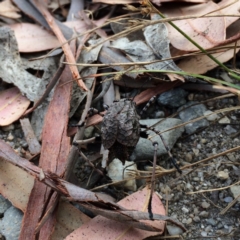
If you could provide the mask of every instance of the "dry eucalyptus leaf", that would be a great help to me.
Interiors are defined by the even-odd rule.
[[[0,3],[0,16],[4,16],[3,17],[16,19],[21,17],[21,15],[16,12],[20,12],[18,11],[20,10],[13,5],[12,4],[10,0],[5,0]]]
[[[212,69],[218,66],[218,64],[205,55],[201,55],[197,56],[191,57],[181,60],[178,65],[182,70],[190,73],[201,74],[203,74]],[[212,54],[213,57],[217,59],[221,62],[225,62],[231,59],[234,55],[236,53],[240,50],[240,48],[236,48],[236,52],[235,53],[235,49],[232,48],[229,50],[218,53]],[[237,44],[238,46],[240,43],[240,41],[238,41]],[[233,46],[234,46],[234,44],[230,44]]]
[[[20,93],[20,91],[15,87],[8,89],[0,92],[0,107],[1,105],[0,112],[0,126],[5,126],[10,124],[19,119],[21,116],[27,109],[30,104],[30,101]]]
[[[27,205],[30,193],[34,183],[34,177],[29,174],[25,171],[16,166],[15,166],[10,163],[6,161],[1,159],[1,156],[0,159],[0,193],[12,203],[15,207],[20,209],[24,212],[25,212]]]
[[[225,21],[224,17],[209,17],[207,18],[187,19],[174,21],[174,24],[178,27],[203,48],[205,49],[209,49],[215,46],[221,42],[225,40],[226,34],[226,28]],[[177,7],[164,8],[162,11],[166,16],[171,17],[179,17],[189,15],[204,15],[215,10],[214,14],[222,14],[219,10],[218,12],[219,7],[215,2],[209,1],[210,2],[194,5],[188,5],[184,7],[177,8]],[[186,51],[195,51],[199,49],[194,45],[173,27],[167,23],[167,25],[169,32],[169,38],[173,46],[178,49]]]
[[[56,223],[53,234],[52,233],[51,240],[56,240],[63,239],[76,229],[77,229],[82,225],[88,222],[88,221],[92,219],[90,218],[75,207],[69,203],[62,200],[61,199],[58,208],[56,218]]]
[[[157,232],[151,232],[138,229],[131,227],[131,222],[122,223],[112,220],[106,218],[101,216],[97,216],[76,230],[68,236],[65,240],[78,240],[80,235],[82,239],[94,239],[103,240],[107,239],[111,240],[116,239],[129,239],[134,240],[143,239],[152,236],[161,235],[164,230],[165,225],[165,221],[154,221],[148,220],[143,222],[149,223],[160,230]],[[144,189],[134,193],[120,201],[118,204],[129,209],[132,209],[142,211],[147,211],[148,202],[150,195],[150,189],[144,188]],[[165,209],[158,196],[154,192],[153,197],[153,212],[158,214],[165,215]]]
[[[10,24],[10,28],[14,31],[15,36],[17,40],[19,52],[37,52],[46,50],[58,47],[60,46],[60,44],[58,40],[55,36],[51,34],[40,26],[35,24],[25,23],[19,23],[11,25]]]
[[[219,8],[224,8],[220,10],[222,14],[226,14],[226,15],[230,14],[234,15],[234,14],[239,16],[240,8],[240,1],[227,0],[223,0],[218,3]],[[231,24],[239,19],[239,17],[225,17],[226,27],[230,26]],[[228,5],[231,4],[231,5],[227,7],[223,7]]]

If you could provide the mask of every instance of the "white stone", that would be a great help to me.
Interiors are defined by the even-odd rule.
[[[121,161],[118,159],[114,159],[109,165],[107,169],[108,171],[107,175],[115,182],[121,181],[124,179],[132,178],[133,177],[137,175],[137,168],[135,163],[129,161],[125,161],[125,165],[123,165]],[[123,183],[118,183],[120,184],[124,184],[124,187],[132,191],[136,191],[137,190],[136,181],[135,179],[131,179],[133,180],[129,180]],[[123,169],[124,171],[124,176],[123,173]]]
[[[222,118],[217,122],[227,124],[231,122],[229,118],[225,116],[225,117]]]
[[[205,118],[209,121],[214,121],[220,118],[219,117],[219,116],[213,112],[209,110],[206,111],[202,114],[205,114],[203,115],[207,117]],[[212,115],[209,115],[210,114]],[[207,116],[208,115],[210,116]]]
[[[227,170],[225,169],[224,171],[220,171],[217,173],[217,177],[220,179],[225,180],[229,178],[229,174]]]

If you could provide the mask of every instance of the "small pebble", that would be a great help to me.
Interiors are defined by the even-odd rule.
[[[201,206],[206,209],[209,208],[210,204],[209,203],[204,201],[205,202],[202,202]]]
[[[185,208],[187,207],[182,207],[182,211],[185,213],[189,213],[189,209]]]
[[[199,154],[199,149],[193,148],[192,150],[195,156],[198,156]]]
[[[167,194],[169,194],[171,192],[171,188],[167,185],[165,185],[160,189],[162,193]]]
[[[233,201],[233,198],[231,197],[225,197],[224,200],[224,202],[229,203]]]
[[[217,224],[217,223],[214,219],[210,218],[211,219],[207,219],[206,221],[209,225],[214,226],[218,225]]]
[[[193,221],[197,223],[201,221],[200,220],[199,216],[195,216],[193,219]]]
[[[231,191],[235,199],[236,197],[237,199],[238,195],[240,195],[240,185],[236,185],[231,187],[230,186],[230,191]],[[238,198],[238,202],[240,202],[240,199]]]
[[[189,183],[187,183],[185,187],[186,187],[186,189],[191,191],[192,189],[193,191],[193,186]]]
[[[187,97],[189,101],[193,101],[194,99],[194,94],[190,93]]]
[[[209,121],[214,121],[220,118],[219,117],[219,116],[211,111],[209,110],[206,111],[202,114],[207,117],[205,118]],[[210,114],[212,115],[209,115]],[[207,116],[208,115],[210,116]]]
[[[227,154],[228,159],[233,162],[236,161],[236,158],[234,154],[232,153],[228,153],[230,154]]]
[[[204,238],[205,237],[207,236],[207,232],[203,231],[202,230],[201,234]]]
[[[217,177],[220,179],[225,180],[229,178],[229,174],[227,169],[223,170],[225,171],[220,171],[217,173]]]
[[[202,148],[201,144],[197,144],[197,149],[201,149]]]
[[[217,225],[218,230],[219,229],[222,229],[223,227],[223,225],[220,221]]]
[[[218,121],[221,125],[221,123],[224,124],[229,124],[231,122],[229,118],[225,116],[225,117],[222,118]]]
[[[158,104],[161,106],[161,105],[173,107],[174,108],[179,107],[185,104],[186,102],[185,97],[186,97],[188,93],[183,89],[181,88],[175,88],[171,90],[163,93],[159,95],[159,97],[157,99]]]
[[[164,118],[165,117],[165,113],[162,111],[156,111],[155,114],[155,118]]]
[[[198,208],[194,208],[194,213],[196,216],[199,212]]]
[[[12,141],[14,138],[13,134],[10,132],[7,137],[8,142],[9,141]]]
[[[186,222],[187,226],[188,225],[192,223],[192,218],[188,218]]]
[[[212,152],[214,155],[217,154],[217,149],[216,148],[212,148]]]
[[[191,153],[187,153],[185,156],[185,161],[190,162],[192,162],[193,157]]]
[[[193,181],[198,182],[201,180],[197,177],[193,177]]]
[[[225,133],[229,135],[236,133],[238,131],[236,129],[229,125],[227,125],[224,129]]]
[[[209,216],[209,212],[203,211],[199,213],[199,216],[202,217],[207,218]]]
[[[230,227],[228,225],[224,225],[224,228],[227,229]]]
[[[210,225],[208,225],[205,229],[206,232],[210,232],[212,230],[212,226]]]
[[[175,226],[171,225],[168,224],[167,227],[168,232],[171,236],[174,235],[179,235],[183,233],[183,230],[180,228],[174,225]]]

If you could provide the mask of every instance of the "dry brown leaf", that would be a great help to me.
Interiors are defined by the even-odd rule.
[[[16,19],[21,17],[21,15],[17,13],[20,10],[13,5],[12,4],[10,0],[5,0],[0,3],[0,16],[3,16],[4,17]]]
[[[10,27],[14,32],[17,40],[19,52],[36,52],[43,51],[55,48],[60,47],[60,43],[56,37],[44,29],[40,26],[35,24],[25,23],[19,23],[15,24],[9,25]],[[73,21],[64,23],[67,26],[73,28],[78,32],[81,32],[86,31],[86,27],[83,21]]]
[[[54,48],[60,46],[58,39],[40,26],[35,24],[25,23],[16,23],[18,24],[9,25],[10,27],[14,32],[17,40],[19,51],[20,52],[35,52],[42,51]]]
[[[198,55],[200,56],[196,56],[188,58],[187,58],[179,62],[178,67],[179,67],[184,71],[191,73],[199,74],[203,74],[212,69],[219,65],[218,64],[205,55]],[[224,51],[220,53],[213,54],[211,55],[217,59],[217,60],[221,62],[225,62],[234,57],[235,51],[234,49],[229,49],[231,50]],[[240,49],[240,48],[236,48],[236,54]],[[237,44],[238,46],[240,43],[240,41],[238,41]],[[228,46],[234,46],[234,44],[232,44]]]
[[[223,8],[221,11],[222,14],[226,14],[239,15],[240,10],[240,1],[238,0],[234,2],[234,0],[223,0],[218,3],[219,8]],[[226,27],[230,26],[231,24],[239,19],[239,17],[225,17],[226,25]],[[223,7],[228,5],[232,3],[235,3],[231,5],[225,8],[224,9]]]
[[[56,240],[63,239],[68,236],[71,232],[78,228],[85,223],[92,219],[90,218],[84,214],[79,210],[78,209],[67,202],[60,200],[60,201],[57,212],[56,219],[56,223],[54,231],[51,237],[51,240]]]
[[[0,160],[0,193],[12,203],[15,207],[20,209],[24,212],[25,212],[30,193],[34,183],[34,177],[30,175],[30,174],[16,166],[15,166],[8,162],[1,159]]]
[[[208,18],[189,19],[174,21],[174,24],[177,26],[196,42],[203,48],[208,49],[213,47],[217,45],[221,42],[225,40],[226,34],[226,26],[224,17],[210,17]],[[188,6],[179,8],[173,8],[163,9],[163,13],[169,17],[177,17],[189,15],[204,15],[215,10],[214,14],[222,14],[219,10],[218,12],[219,6],[211,1],[208,2],[202,4],[192,5]],[[167,24],[169,32],[169,38],[173,46],[178,49],[186,51],[195,51],[199,49],[191,43],[180,33],[174,28],[168,24]]]
[[[78,240],[80,235],[82,239],[96,239],[101,240],[110,239],[108,240],[117,239],[129,239],[134,240],[143,239],[147,237],[159,235],[164,231],[165,223],[164,221],[152,221],[148,220],[147,222],[161,229],[163,231],[155,232],[150,232],[130,227],[132,226],[128,223],[120,223],[116,221],[105,218],[101,216],[98,216],[93,219],[87,223],[83,225],[68,236],[65,240]],[[146,212],[150,195],[150,189],[144,188],[144,189],[134,193],[120,201],[118,204],[129,209],[132,209]],[[153,209],[153,213],[165,215],[165,209],[158,196],[154,194],[152,203]]]
[[[19,119],[20,116],[25,112],[28,107],[30,103],[30,102],[26,97],[22,96],[22,95],[18,89],[19,88],[14,87],[0,92],[0,126],[6,126]]]

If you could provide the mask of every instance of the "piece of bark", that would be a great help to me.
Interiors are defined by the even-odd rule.
[[[23,133],[24,131],[25,138],[28,144],[28,148],[31,154],[34,155],[40,153],[41,149],[41,146],[38,141],[35,135],[29,120],[28,118],[23,118],[25,119],[20,119],[20,122],[22,127]]]
[[[59,176],[64,174],[66,162],[70,147],[70,138],[66,135],[68,118],[69,106],[72,84],[65,84],[71,76],[71,72],[68,66],[65,68],[58,84],[55,90],[54,95],[45,118],[42,137],[42,150],[39,165],[42,169],[57,173]],[[51,207],[57,199],[56,193],[52,192],[51,188],[47,187],[43,184],[37,181],[36,180],[31,193],[26,212],[24,216],[20,237],[19,239],[34,239],[36,236],[35,229],[44,214],[44,210],[48,209],[49,205]],[[44,225],[40,232],[39,239],[47,239],[53,230],[55,220],[51,217]]]

